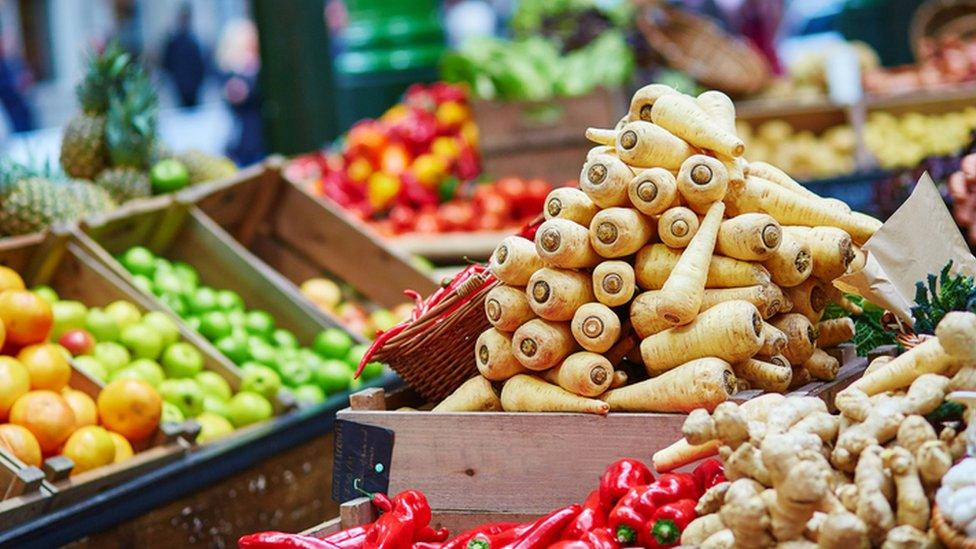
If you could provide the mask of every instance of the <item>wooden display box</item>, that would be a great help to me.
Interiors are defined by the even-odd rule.
[[[409,391],[386,396],[382,389],[368,389],[350,396],[350,407],[338,412],[337,419],[393,430],[394,437],[389,490],[392,494],[409,488],[425,491],[434,510],[463,514],[491,510],[513,510],[523,514],[543,514],[572,501],[583,501],[609,463],[622,457],[636,457],[650,462],[650,455],[680,438],[685,414],[647,413],[611,413],[606,416],[568,413],[432,413],[424,411],[394,411],[401,407],[422,404],[417,395]],[[867,359],[856,357],[849,345],[832,352],[846,359],[836,381],[808,384],[793,393],[822,397],[831,405],[835,394],[859,377],[867,363]],[[743,391],[733,398],[742,401],[757,395],[759,391]]]
[[[177,196],[177,202],[187,204],[193,203],[246,249],[295,284],[326,274],[335,276],[381,307],[390,308],[407,301],[402,292],[406,289],[413,289],[426,296],[438,287],[431,277],[411,264],[408,254],[393,250],[380,238],[329,201],[311,196],[300,184],[287,181],[281,173],[283,159],[274,156],[260,166],[241,172],[235,179],[188,189]]]
[[[45,480],[45,474],[41,469],[31,466],[25,466],[4,449],[0,448],[0,515],[0,531],[41,515],[49,509],[52,499],[52,488]]]

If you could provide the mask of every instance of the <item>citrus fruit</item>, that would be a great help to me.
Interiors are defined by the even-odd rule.
[[[100,417],[104,426],[125,436],[129,441],[136,442],[149,438],[155,431],[158,426],[161,414],[162,399],[153,387],[145,381],[132,379],[122,379],[110,383],[98,394],[97,405]]]
[[[17,358],[26,368],[30,376],[31,388],[35,390],[44,390],[59,391],[68,385],[71,375],[71,368],[61,349],[56,345],[48,343],[26,346],[18,353]]]
[[[0,292],[8,290],[24,290],[25,286],[24,281],[18,273],[12,269],[6,266],[0,266]]]
[[[8,290],[0,293],[0,317],[6,329],[6,341],[18,345],[27,345],[43,341],[49,336],[53,323],[53,315],[51,305],[43,298],[31,292],[24,290]]]
[[[28,429],[36,438],[43,453],[47,454],[56,451],[75,429],[76,420],[72,409],[62,396],[56,392],[45,390],[29,392],[19,398],[14,404],[10,412],[10,423],[20,425]]]
[[[71,472],[72,476],[110,464],[115,460],[116,446],[107,430],[100,426],[93,425],[79,428],[67,440],[61,453],[64,456],[72,460],[74,466]]]
[[[31,466],[40,467],[42,462],[42,455],[40,446],[35,436],[27,429],[19,425],[9,424],[4,424],[0,426],[0,446],[10,452],[22,462]]]
[[[109,434],[115,447],[115,453],[113,463],[118,463],[126,460],[130,458],[134,455],[134,451],[131,445],[127,439],[117,432],[109,431]]]
[[[75,417],[75,426],[78,428],[98,424],[98,411],[95,401],[85,393],[81,391],[69,388],[65,388],[60,394],[71,408]]]
[[[7,356],[0,356],[0,421],[5,421],[9,414],[10,409],[16,400],[25,394],[30,390],[30,379],[28,371],[25,366],[15,359]]]

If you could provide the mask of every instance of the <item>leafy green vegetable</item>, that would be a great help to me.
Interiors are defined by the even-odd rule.
[[[894,334],[885,330],[882,326],[880,320],[884,313],[883,309],[861,297],[853,294],[847,294],[845,298],[862,308],[863,313],[859,315],[851,315],[837,305],[832,303],[828,304],[823,315],[823,320],[848,316],[854,320],[855,326],[855,335],[853,339],[858,355],[865,356],[872,350],[879,346],[897,343]]]
[[[944,400],[937,409],[924,416],[929,421],[935,423],[942,421],[961,419],[966,408],[962,403],[951,400]]]
[[[949,275],[953,264],[951,259],[943,268],[938,275],[929,274],[926,281],[916,282],[915,306],[911,308],[911,313],[915,322],[914,327],[915,332],[919,334],[933,334],[936,326],[949,311],[973,311],[976,307],[975,285],[973,277],[958,274]]]
[[[625,27],[633,21],[634,6],[632,2],[626,1],[618,1],[614,3],[602,2],[595,0],[519,0],[509,25],[514,35],[518,38],[523,38],[540,34],[546,20],[560,16],[575,15],[588,10],[596,10],[608,19],[617,27]]]

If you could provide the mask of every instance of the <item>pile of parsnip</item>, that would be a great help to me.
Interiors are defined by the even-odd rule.
[[[617,129],[589,129],[586,136],[599,144],[588,153],[577,188],[554,189],[545,202],[545,221],[537,230],[534,241],[512,235],[500,243],[490,259],[490,270],[502,283],[487,294],[485,310],[492,327],[477,338],[475,357],[481,376],[464,384],[434,411],[498,410],[606,413],[610,411],[687,412],[698,407],[713,408],[743,387],[782,392],[812,380],[834,380],[840,364],[822,349],[851,339],[854,327],[849,319],[819,322],[828,301],[842,300],[831,281],[864,264],[858,247],[882,225],[877,219],[851,211],[843,202],[819,197],[770,164],[745,161],[743,141],[736,136],[734,105],[722,92],[711,91],[692,97],[655,83],[638,90]],[[614,369],[624,357],[644,365],[649,379],[628,384],[625,373]],[[502,383],[500,399],[491,384]]]
[[[938,433],[924,416],[937,410],[951,391],[976,389],[976,314],[952,311],[940,322],[934,338],[893,359],[874,361],[866,374],[835,397],[840,414],[828,414],[824,402],[818,398],[767,394],[738,405],[729,401],[716,407],[711,413],[701,408],[690,413],[682,428],[685,438],[654,455],[657,470],[670,470],[717,452],[724,459],[727,483],[718,486],[699,500],[698,517],[683,533],[681,543],[705,548],[779,546],[837,548],[883,547],[888,548],[936,546],[929,528],[933,497],[947,471],[965,452],[965,434],[961,429],[945,428]]]

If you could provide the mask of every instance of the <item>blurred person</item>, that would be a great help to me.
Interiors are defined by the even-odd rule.
[[[199,43],[192,31],[192,9],[188,3],[184,3],[179,10],[176,22],[176,27],[167,39],[165,46],[162,63],[164,69],[169,75],[175,85],[181,107],[196,107],[199,103],[199,92],[205,76],[205,67],[204,60]]]
[[[29,72],[20,60],[11,55],[7,55],[3,37],[0,35],[0,102],[9,120],[11,129],[14,133],[34,130],[36,126],[33,111],[24,95],[25,90],[31,83],[31,77]]]
[[[246,20],[239,20],[228,23],[221,34],[216,50],[216,63],[224,81],[222,93],[235,118],[234,134],[226,152],[238,165],[247,165],[261,160],[265,155],[262,131],[261,98],[258,86],[258,76],[260,68],[260,57],[257,30],[253,22]]]

